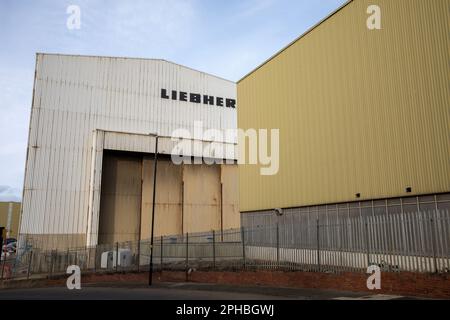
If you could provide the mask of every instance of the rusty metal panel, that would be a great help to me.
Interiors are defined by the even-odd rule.
[[[139,240],[139,233],[141,213],[142,183],[142,157],[136,156],[112,153],[106,153],[103,160],[102,190],[101,193],[100,218],[98,236],[98,244],[109,244],[118,242],[133,241]]]
[[[221,230],[221,216],[220,203],[221,199],[220,180],[220,165],[186,165],[183,169],[184,195],[183,216],[184,231],[189,233],[216,230]]]
[[[169,159],[158,160],[155,218],[155,236],[163,236],[197,232],[235,228],[240,225],[240,214],[238,208],[238,193],[237,189],[238,179],[237,165],[188,165],[176,166]],[[143,185],[141,238],[146,240],[150,237],[153,185],[153,168],[154,162],[152,157],[145,156],[143,161]],[[223,200],[223,209],[220,207]]]
[[[155,228],[154,232],[155,236],[181,234],[182,232],[182,175],[183,167],[175,165],[170,161],[166,159],[158,159],[157,176],[156,198],[155,213]],[[153,176],[154,162],[153,157],[145,156],[143,160],[142,189],[142,209],[141,232],[141,239],[149,239],[151,230],[153,183]]]
[[[449,82],[450,66],[448,58],[449,47],[450,12],[448,0],[381,0],[375,2],[382,10],[382,30],[369,30],[366,25],[368,6],[375,3],[368,0],[354,0],[349,3],[241,80],[238,84],[238,126],[243,129],[254,128],[280,129],[280,170],[276,176],[260,176],[259,166],[249,165],[240,166],[240,211],[260,210],[279,207],[291,207],[389,197],[407,196],[406,187],[412,187],[411,195],[441,193],[450,191],[450,138],[450,89]]]

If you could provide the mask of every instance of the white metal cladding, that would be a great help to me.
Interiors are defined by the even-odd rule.
[[[91,150],[103,150],[103,144],[100,149],[93,143],[97,140],[95,133],[99,130],[111,132],[102,143],[113,145],[119,150],[132,151],[146,151],[139,134],[157,133],[163,136],[171,136],[174,129],[183,128],[193,132],[195,121],[202,121],[204,129],[237,129],[236,109],[179,101],[161,99],[161,88],[226,98],[236,99],[236,87],[235,83],[162,60],[37,54],[35,88],[33,97],[24,188],[21,228],[21,234],[87,234],[88,205],[93,199],[91,178],[98,174],[93,166],[96,158]],[[114,136],[113,132],[131,133],[130,137]],[[236,137],[227,137],[222,141],[236,144]],[[227,154],[232,160],[236,155]]]

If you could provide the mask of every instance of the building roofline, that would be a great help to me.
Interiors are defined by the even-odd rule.
[[[147,58],[135,57],[113,56],[91,55],[73,54],[51,53],[40,52],[36,52],[36,55],[42,55],[65,56],[74,57],[97,58],[121,59],[152,61],[158,61],[165,62],[171,64],[188,69],[193,71],[202,73],[215,78],[226,81],[235,84],[237,83],[233,81],[210,73],[205,72],[186,66],[167,60],[163,59]]]
[[[236,82],[239,83],[267,64],[271,61],[289,48],[322,24],[333,16],[347,6],[355,0],[348,0],[345,3],[332,12],[327,16],[311,27],[306,31],[287,45],[266,60],[251,71],[244,76],[239,80]]]

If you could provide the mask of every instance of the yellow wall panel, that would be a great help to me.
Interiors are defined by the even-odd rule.
[[[280,128],[280,171],[275,176],[260,176],[258,165],[240,165],[240,211],[353,201],[356,193],[361,193],[361,199],[406,196],[405,187],[412,187],[412,194],[450,192],[450,65],[449,60],[450,0],[377,0],[375,4],[381,6],[382,30],[370,30],[366,27],[367,7],[375,2],[366,0],[353,0],[238,83],[238,128]]]
[[[9,236],[12,238],[17,238],[18,234],[19,223],[20,213],[21,203],[16,202],[12,202],[12,209],[11,224],[9,232],[10,232]],[[4,227],[6,230],[7,226],[8,220],[8,215],[10,203],[8,202],[0,202],[0,227]]]
[[[239,186],[238,165],[221,165],[221,178],[222,188],[223,214],[222,212],[223,220],[223,228],[224,230],[236,228],[240,227],[239,195]]]

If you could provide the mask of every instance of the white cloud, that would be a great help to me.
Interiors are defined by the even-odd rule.
[[[5,66],[3,69],[4,73],[0,75],[0,106],[0,175],[0,183],[11,186],[12,190],[19,190],[23,183],[23,175],[25,164],[26,149],[28,134],[29,120],[33,82],[33,71],[31,70],[16,68],[10,68]],[[12,191],[11,195],[20,195],[20,192]]]
[[[0,37],[3,45],[0,56],[0,184],[9,186],[8,196],[19,197],[23,182],[34,71],[34,52],[49,52],[98,55],[161,58],[179,63],[232,80],[237,80],[266,59],[304,30],[322,18],[331,9],[336,7],[346,0],[322,0],[318,1],[302,0],[283,1],[279,0],[250,0],[231,2],[188,0],[151,0],[115,1],[67,0],[61,1],[42,0],[29,2],[11,1],[0,1]],[[79,5],[81,10],[81,30],[68,30],[66,26],[66,7],[71,4]]]
[[[17,188],[14,188],[7,186],[0,185],[0,202],[20,202],[21,200],[21,190]]]
[[[265,10],[267,10],[275,4],[276,4],[276,0],[250,0],[248,1],[244,1],[243,0],[241,9],[239,11],[238,18],[248,18],[255,15],[260,13]]]
[[[143,48],[149,48],[153,51],[166,52],[170,50],[174,51],[190,44],[193,37],[193,28],[196,22],[196,13],[194,2],[190,0],[167,0],[163,1],[153,0],[136,0],[131,2],[125,1],[107,1],[103,7],[89,1],[80,1],[81,17],[82,25],[79,31],[72,32],[64,30],[66,36],[63,41],[62,46],[67,50],[73,49],[87,51],[100,50],[102,54],[109,50],[119,52],[119,55],[136,55],[136,52],[141,52]]]

